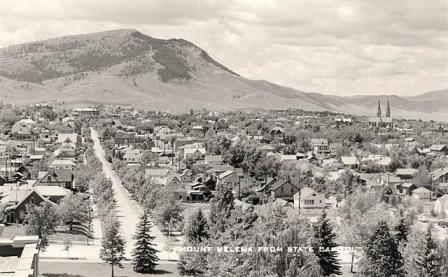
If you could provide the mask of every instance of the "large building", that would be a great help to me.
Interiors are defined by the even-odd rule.
[[[386,114],[383,118],[383,115],[382,117],[381,104],[379,99],[378,104],[377,112],[376,116],[372,117],[369,118],[369,126],[374,127],[390,128],[389,129],[393,128],[393,120],[391,116],[391,112],[389,100],[387,102]]]

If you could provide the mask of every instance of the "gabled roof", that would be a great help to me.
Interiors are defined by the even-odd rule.
[[[69,182],[73,181],[73,175],[71,170],[61,169],[56,169],[58,170],[53,170],[46,172],[40,172],[38,173],[38,177],[39,183],[48,183],[47,177],[49,176],[57,182]],[[49,182],[52,183],[53,181]]]
[[[345,165],[358,165],[359,163],[358,158],[355,156],[342,156],[341,158],[341,162]]]
[[[58,136],[57,143],[76,143],[77,141],[78,135],[75,133],[59,133]]]
[[[411,188],[412,186],[416,186],[414,184],[410,183],[405,183],[400,186],[407,188]]]
[[[289,183],[289,181],[285,179],[281,179],[277,180],[273,185],[272,183],[271,190],[271,191],[275,191],[276,190],[282,186],[287,183]],[[294,185],[290,183],[291,185],[295,187]]]
[[[232,170],[228,170],[224,172],[219,175],[218,178],[221,179],[225,178],[233,174],[234,173],[236,172]]]
[[[412,192],[415,193],[423,193],[430,192],[430,190],[424,187],[420,187],[416,189]]]
[[[447,145],[445,144],[436,144],[432,145],[429,149],[432,151],[441,151],[445,148],[447,148]]]
[[[418,170],[413,168],[398,168],[395,173],[397,174],[395,175],[413,175],[417,174]]]
[[[75,165],[74,161],[65,159],[56,159],[50,164],[54,166],[55,165],[70,165],[74,166]]]
[[[300,190],[300,196],[301,200],[305,199],[313,195],[314,194],[318,195],[320,193],[318,193],[314,190],[308,187],[305,187]],[[299,196],[299,192],[298,192],[293,196]],[[294,197],[297,198],[299,197]]]
[[[448,167],[444,167],[444,168],[435,169],[431,174],[431,176],[432,176],[434,180],[436,180],[443,176],[448,174]]]
[[[39,186],[34,187],[34,190],[38,192],[41,195],[45,197],[51,197],[58,196],[63,197],[67,196],[70,192],[70,191],[64,188],[57,186],[41,186],[37,185]]]
[[[186,148],[185,150],[184,148],[184,153],[187,154],[192,154],[198,152],[202,154],[206,154],[206,149],[204,148]]]

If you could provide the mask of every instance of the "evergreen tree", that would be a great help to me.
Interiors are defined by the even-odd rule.
[[[188,239],[188,241],[192,243],[197,242],[201,242],[208,238],[209,237],[207,220],[206,219],[201,209],[198,209],[195,213],[190,216],[188,225],[187,226],[186,231],[186,235]]]
[[[100,258],[107,263],[111,265],[111,276],[114,277],[114,266],[122,267],[121,261],[124,259],[125,250],[124,248],[125,242],[119,233],[119,223],[114,217],[110,223],[106,226],[104,235],[102,241],[102,247],[100,251]]]
[[[339,260],[337,258],[337,252],[334,248],[338,245],[335,242],[336,236],[331,225],[327,216],[326,212],[324,211],[321,216],[318,223],[314,227],[314,235],[316,242],[313,248],[315,254],[318,258],[321,269],[323,276],[341,275]]]
[[[403,264],[402,257],[398,249],[398,246],[395,240],[390,233],[389,227],[385,221],[380,221],[369,238],[364,248],[364,258],[361,264],[361,271],[363,276],[382,277],[388,277],[393,276],[400,277],[404,276],[403,271]]]
[[[431,231],[428,227],[428,230],[426,234],[422,232],[416,232],[411,235],[409,241],[404,250],[404,263],[406,274],[406,276],[413,277],[434,277],[441,276],[442,266],[441,261],[441,257],[437,250],[437,246],[433,240],[431,236]]]
[[[426,261],[425,259],[426,265],[426,276],[431,277],[436,277],[441,276],[442,272],[442,267],[441,260],[442,260],[437,248],[437,245],[433,239],[432,240],[431,229],[429,228],[428,227],[427,232],[425,237],[426,245],[426,254],[425,252]]]
[[[217,185],[216,196],[212,199],[211,203],[210,212],[209,216],[211,224],[211,230],[214,235],[218,232],[224,232],[227,227],[227,220],[231,215],[231,213],[234,208],[234,199],[232,189],[226,184],[221,183]]]
[[[137,231],[134,239],[136,240],[135,247],[133,254],[133,268],[135,272],[144,273],[148,273],[153,272],[155,268],[159,259],[157,256],[158,251],[154,248],[154,244],[152,242],[154,238],[150,233],[152,224],[147,215],[147,213],[144,213],[137,227]]]
[[[398,223],[394,228],[397,233],[396,232],[395,238],[397,242],[397,244],[404,243],[406,243],[410,228],[404,216],[403,215],[402,211],[400,211],[400,218]]]

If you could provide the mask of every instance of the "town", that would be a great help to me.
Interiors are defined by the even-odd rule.
[[[366,116],[327,112],[315,112],[296,109],[216,112],[200,109],[182,113],[140,110],[131,106],[109,105],[72,106],[47,103],[17,106],[1,102],[0,115],[0,276],[141,276],[133,273],[154,273],[170,276],[445,276],[448,272],[448,123],[407,119],[394,116],[393,101],[381,102]],[[419,275],[423,259],[429,275]],[[279,249],[279,251],[241,251],[241,249]],[[216,249],[238,249],[238,251],[216,251]]]

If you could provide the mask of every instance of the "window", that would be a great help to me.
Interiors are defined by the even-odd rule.
[[[284,193],[284,189],[285,188],[281,187],[280,192],[283,193]]]
[[[313,205],[314,204],[314,200],[306,200],[303,202],[307,205]]]
[[[30,203],[33,205],[35,205],[35,198],[33,197],[30,198]]]

